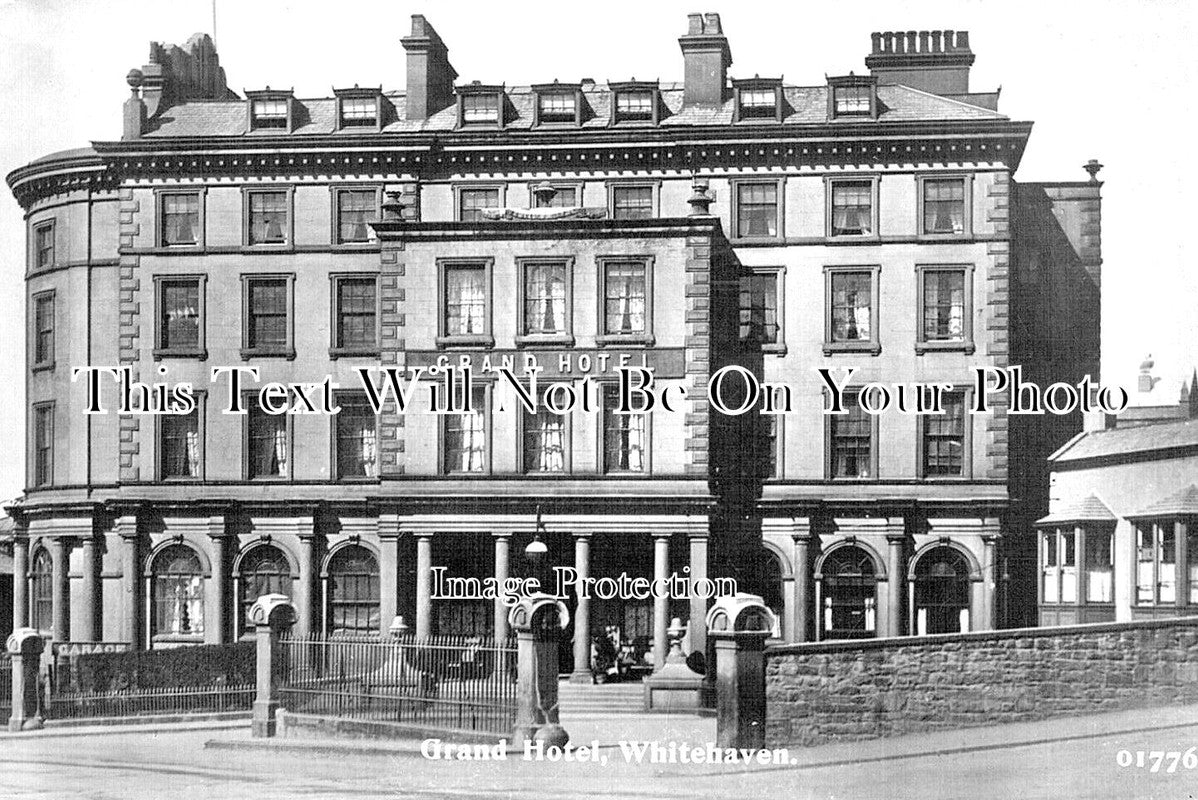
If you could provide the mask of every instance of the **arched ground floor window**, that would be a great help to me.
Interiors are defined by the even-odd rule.
[[[202,637],[204,630],[204,605],[203,588],[204,572],[201,560],[195,550],[185,544],[174,544],[163,549],[151,558],[151,637]]]
[[[325,594],[326,600],[325,631],[334,634],[378,635],[380,628],[380,597],[378,560],[371,551],[359,545],[350,545],[334,551],[327,564]]]
[[[847,545],[831,550],[823,560],[818,589],[822,603],[820,624],[821,640],[869,638],[876,636],[877,624],[877,580],[875,563],[869,553],[859,546]]]

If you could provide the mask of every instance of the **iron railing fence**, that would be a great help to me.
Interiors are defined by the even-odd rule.
[[[10,656],[6,654],[0,654],[0,720],[6,720],[11,716],[12,704],[12,661]]]
[[[96,692],[59,692],[44,700],[46,717],[50,719],[67,719],[226,712],[243,712],[251,709],[256,692],[255,684],[238,684],[211,686],[181,686],[169,688],[136,689]]]
[[[430,730],[462,730],[509,735],[515,721],[517,652],[513,641],[503,642],[463,636],[437,636],[419,640],[383,641],[375,638],[315,637],[289,638],[282,641],[284,671],[280,688],[280,705],[290,711],[315,715],[413,724]]]
[[[100,717],[237,712],[250,711],[256,692],[256,650],[253,641],[216,645],[198,645],[147,651],[97,652],[50,659],[48,679],[41,688],[41,708],[47,719],[72,719]]]

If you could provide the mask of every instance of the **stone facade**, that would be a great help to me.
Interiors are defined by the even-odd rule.
[[[766,651],[767,746],[805,745],[897,735],[1198,701],[1198,616],[1166,620],[935,636],[916,640],[886,639],[873,641],[780,646]]]

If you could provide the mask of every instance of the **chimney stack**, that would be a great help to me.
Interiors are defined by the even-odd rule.
[[[715,13],[701,14],[688,15],[689,24],[688,32],[678,40],[684,56],[684,107],[699,106],[713,107],[722,105],[726,97],[727,71],[733,61],[727,39],[723,34],[719,15]]]
[[[901,84],[935,94],[954,95],[969,93],[969,72],[975,58],[970,48],[968,31],[934,30],[930,31],[896,31],[871,34],[872,52],[864,61],[880,84]]]
[[[423,120],[453,104],[454,100],[454,81],[459,76],[449,62],[447,48],[436,32],[423,16],[417,14],[411,16],[412,24],[411,35],[400,40],[407,53],[406,76],[406,118],[410,120]]]

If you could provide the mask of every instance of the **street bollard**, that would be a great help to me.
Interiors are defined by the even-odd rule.
[[[19,628],[11,634],[6,643],[12,662],[12,708],[8,726],[8,731],[35,730],[43,727],[43,720],[39,710],[38,690],[40,657],[45,644],[40,633],[33,628]]]
[[[280,641],[296,622],[296,610],[287,596],[278,594],[260,596],[250,609],[249,622],[256,626],[256,675],[257,693],[252,712],[251,735],[255,738],[273,737],[276,733],[279,686],[285,673],[284,654]]]

